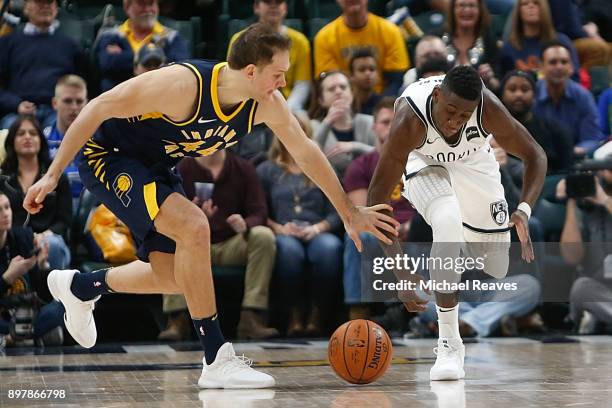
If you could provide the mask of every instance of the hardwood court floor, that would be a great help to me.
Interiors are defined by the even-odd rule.
[[[428,375],[433,359],[434,340],[395,340],[394,361],[386,375],[376,383],[365,386],[350,386],[334,375],[329,366],[325,365],[326,342],[235,343],[237,351],[254,359],[256,365],[276,378],[278,387],[270,390],[199,390],[196,384],[201,371],[200,362],[201,356],[196,344],[161,345],[99,346],[86,353],[77,348],[49,349],[43,353],[27,349],[9,349],[0,359],[0,407],[24,406],[101,407],[201,407],[211,408],[292,407],[377,408],[402,407],[476,408],[529,407],[612,407],[612,336],[587,336],[564,339],[576,342],[550,343],[526,339],[487,339],[466,345],[466,377],[464,381],[430,383]],[[66,399],[8,399],[9,390],[65,390]]]

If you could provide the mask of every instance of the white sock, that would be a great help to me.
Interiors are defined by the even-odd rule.
[[[452,308],[444,308],[436,305],[437,314],[438,316],[439,334],[439,338],[460,338],[458,320],[458,314],[459,304]]]

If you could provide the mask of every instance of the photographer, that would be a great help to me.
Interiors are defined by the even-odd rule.
[[[0,193],[0,337],[4,337],[9,346],[20,340],[26,340],[33,339],[37,345],[61,345],[63,341],[62,323],[64,311],[62,304],[56,301],[44,305],[37,294],[47,293],[45,271],[48,267],[48,245],[38,246],[39,239],[34,237],[31,230],[20,227],[12,227],[12,209],[8,198],[4,193]]]
[[[612,240],[612,169],[600,170],[596,176],[585,174],[571,175],[557,184],[556,197],[561,200],[567,198],[567,208],[565,222],[561,236],[561,254],[564,260],[571,265],[580,266],[582,274],[573,284],[570,295],[570,317],[579,327],[579,332],[583,334],[593,333],[596,322],[612,324],[612,256],[608,242]]]

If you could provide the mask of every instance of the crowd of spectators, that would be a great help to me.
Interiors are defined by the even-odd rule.
[[[336,0],[341,12],[315,33],[303,33],[285,24],[289,8],[286,0],[253,0],[253,20],[268,24],[291,39],[290,62],[283,93],[304,131],[322,148],[355,205],[365,205],[368,187],[393,117],[394,101],[405,88],[419,79],[443,74],[455,65],[471,65],[478,71],[484,83],[545,150],[548,157],[548,202],[563,208],[564,221],[560,231],[538,219],[537,205],[529,227],[534,241],[559,241],[562,261],[581,275],[570,288],[568,314],[578,331],[588,334],[612,320],[612,259],[607,241],[612,241],[612,170],[603,170],[595,175],[595,194],[581,200],[566,197],[565,176],[575,164],[589,157],[612,159],[611,135],[612,95],[609,78],[600,88],[593,86],[592,69],[611,73],[612,45],[610,16],[598,1],[554,0],[435,0],[389,1],[389,15],[402,15],[401,23],[369,11],[367,0]],[[197,57],[179,32],[159,22],[159,0],[122,0],[126,19],[114,25],[101,24],[89,51],[64,32],[57,0],[27,0],[15,3],[0,20],[0,145],[4,148],[0,170],[0,244],[6,259],[0,259],[0,299],[15,293],[15,281],[27,287],[47,270],[72,266],[69,233],[83,187],[72,163],[40,213],[28,218],[21,204],[25,190],[44,174],[65,133],[90,98],[134,76],[172,62]],[[340,219],[324,195],[302,172],[268,127],[261,125],[231,150],[196,159],[184,159],[178,166],[187,196],[208,216],[211,228],[213,266],[244,267],[244,288],[237,336],[258,339],[280,336],[316,336],[325,334],[332,308],[343,298],[351,319],[386,311],[361,300],[360,257],[352,241],[344,236]],[[465,335],[517,334],[516,328],[543,329],[538,317],[545,264],[541,262],[532,274],[520,270],[504,279],[520,282],[530,289],[500,303],[493,292],[482,294],[487,302],[462,302],[461,323]],[[427,225],[401,196],[401,181],[391,198],[403,241],[428,241]],[[523,180],[522,163],[489,140],[498,161],[510,210],[516,209]],[[160,334],[160,340],[183,340],[191,335],[184,297],[172,295],[162,299],[168,325]],[[34,324],[34,337],[40,339],[60,326],[61,305],[49,302],[39,311],[39,322],[46,313],[53,324]],[[428,311],[413,319],[412,335],[435,335],[435,323]],[[432,29],[414,27],[420,13],[442,13],[446,24]],[[6,307],[0,301],[0,336],[8,335]],[[211,195],[203,198],[196,193],[201,183],[215,185]],[[386,309],[404,322],[415,316]],[[362,236],[366,246],[375,244],[372,237]],[[406,20],[415,28],[406,34]],[[239,31],[227,43],[228,52]],[[275,310],[282,318],[267,318]],[[383,323],[390,313],[378,317]]]

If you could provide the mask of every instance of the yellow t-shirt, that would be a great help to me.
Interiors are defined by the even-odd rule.
[[[333,70],[342,70],[348,73],[349,69],[348,65],[352,53],[356,48],[372,47],[375,54],[377,56],[380,82],[377,91],[380,92],[383,88],[383,71],[405,71],[411,67],[405,43],[400,30],[396,25],[370,12],[366,26],[359,29],[351,29],[345,25],[342,15],[322,28],[316,35],[314,41],[314,51],[315,73],[317,78],[321,72]]]
[[[286,98],[288,98],[296,81],[310,81],[312,78],[311,55],[311,49],[310,44],[306,36],[297,30],[284,26],[284,33],[291,39],[290,58],[290,67],[286,75],[286,86],[280,90]],[[228,54],[234,42],[243,31],[233,34],[228,47]]]
[[[161,35],[166,31],[166,27],[165,27],[157,21],[155,23],[152,29],[151,33],[141,40],[140,41],[135,38],[131,29],[129,25],[129,18],[119,27],[119,31],[121,31],[126,37],[131,47],[134,54],[138,53],[140,49],[143,45],[148,44],[155,35]]]

